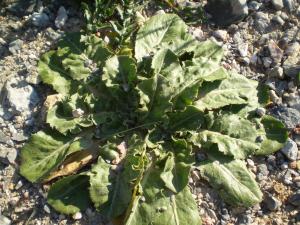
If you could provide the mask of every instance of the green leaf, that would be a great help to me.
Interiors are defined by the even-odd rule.
[[[196,107],[202,110],[209,110],[221,108],[225,106],[232,105],[247,105],[251,101],[253,107],[259,107],[260,105],[258,99],[258,84],[256,81],[250,80],[243,76],[234,73],[230,73],[228,78],[221,81],[209,82],[204,83],[201,87],[199,93],[200,98],[194,103]]]
[[[160,177],[164,166],[158,166],[159,163],[152,163],[146,170],[141,181],[137,185],[138,191],[134,193],[141,193],[134,196],[130,206],[127,211],[127,215],[124,222],[125,225],[146,225],[150,224],[157,225],[177,225],[181,224],[200,225],[201,221],[198,213],[197,206],[187,186],[177,194],[165,188],[165,184]]]
[[[170,119],[169,124],[167,128],[171,131],[188,130],[198,130],[205,121],[204,113],[196,107],[192,106],[187,106],[185,110],[181,111],[173,111],[173,112],[168,114],[168,115]]]
[[[58,44],[58,49],[55,51],[50,51],[44,54],[39,61],[38,70],[43,82],[52,86],[59,94],[66,95],[75,91],[76,91],[79,84],[76,80],[84,80],[93,72],[90,67],[94,63],[99,66],[103,64],[106,59],[111,55],[111,52],[105,47],[103,42],[100,39],[93,35],[89,36],[84,36],[80,33],[71,33],[64,36],[62,40]]]
[[[171,145],[166,147],[171,149],[169,153],[166,155],[165,164],[162,173],[159,175],[164,182],[166,187],[175,193],[178,193],[184,189],[187,185],[191,166],[193,162],[193,158],[191,152],[192,150],[184,140],[176,140],[174,139]]]
[[[65,99],[58,103],[48,110],[46,122],[50,125],[51,128],[54,128],[60,132],[60,133],[65,134],[68,132],[77,133],[81,131],[81,127],[89,127],[93,125],[93,122],[91,118],[90,111],[91,111],[90,106],[91,108],[90,101],[90,96],[80,96],[79,94],[75,94]],[[79,110],[84,114],[77,117],[73,116],[73,111]]]
[[[271,154],[277,151],[283,147],[286,142],[288,138],[288,132],[283,123],[280,121],[270,116],[265,116],[260,120],[260,124],[261,132],[260,130],[261,137],[263,140],[261,144],[261,148],[257,151],[254,153],[257,155],[266,155]]]
[[[124,89],[125,92],[128,92],[130,88],[132,88],[137,79],[136,76],[136,64],[134,60],[130,57],[128,56],[113,56],[106,61],[105,66],[103,69],[104,73],[102,76],[102,79],[105,83],[107,87],[113,87],[118,89],[120,88]]]
[[[157,74],[152,78],[143,80],[138,84],[138,88],[140,97],[140,105],[143,107],[138,110],[141,112],[141,121],[156,121],[160,120],[165,117],[165,113],[171,110],[172,105],[170,101],[171,99],[172,93],[168,79],[161,75]]]
[[[71,88],[71,81],[68,77],[67,73],[63,68],[61,64],[61,58],[57,56],[56,52],[54,51],[49,51],[42,56],[38,64],[38,71],[42,81],[47,84],[51,85],[55,91],[56,90],[59,94],[66,95],[70,92]]]
[[[260,146],[250,141],[245,140],[232,137],[231,136],[222,134],[222,133],[205,130],[199,133],[193,137],[192,141],[196,143],[203,143],[203,147],[208,148],[212,148],[213,144],[217,144],[218,148],[218,150],[224,154],[224,155],[228,155],[232,156],[236,159],[244,159],[250,155],[255,153],[256,150],[258,150]]]
[[[114,218],[120,215],[125,212],[131,200],[131,197],[134,185],[134,181],[140,174],[139,169],[133,167],[139,164],[143,157],[140,157],[144,150],[144,143],[139,140],[135,140],[135,137],[132,137],[133,141],[130,141],[125,158],[117,165],[114,165],[107,163],[100,157],[97,163],[93,167],[90,173],[89,172],[91,186],[90,189],[90,196],[95,206],[100,212],[104,216],[109,219]],[[116,145],[110,145],[108,151],[117,151]],[[103,152],[105,146],[99,150]],[[112,168],[116,167],[116,169]]]
[[[72,138],[64,136],[53,131],[46,132],[40,131],[39,133],[33,134],[29,141],[23,148],[21,152],[21,162],[20,173],[27,179],[32,182],[40,181],[48,175],[52,171],[58,167],[66,158],[66,157],[72,153],[89,147],[91,143],[90,143],[89,139],[81,138]]]
[[[247,168],[245,162],[237,159],[233,160],[226,158],[219,154],[215,155],[211,154],[209,156],[209,160],[203,162],[197,167],[200,171],[201,175],[217,190],[222,198],[229,204],[237,206],[241,206],[250,207],[262,201],[262,194],[257,183],[256,182],[253,175]]]
[[[65,68],[71,78],[75,80],[82,80],[87,78],[91,73],[92,72],[91,69],[87,68],[86,68],[84,64],[86,59],[81,55],[72,54],[72,53],[68,55],[68,58],[65,58],[62,62],[63,67]]]
[[[53,184],[48,192],[47,201],[55,210],[61,213],[68,214],[75,214],[76,212],[83,211],[89,207],[90,202],[88,190],[89,184],[89,176],[78,174],[80,175],[72,175],[61,179]]]
[[[155,53],[157,49],[163,46],[166,46],[171,43],[176,39],[183,39],[184,41],[187,31],[187,26],[177,15],[173,14],[165,14],[161,15],[157,15],[152,17],[147,21],[145,23],[140,29],[137,34],[135,46],[135,56],[138,61],[141,61],[143,57],[149,56],[151,53]]]
[[[260,154],[270,154],[280,149],[287,140],[287,133],[282,123],[270,116],[263,117],[262,119],[255,118],[251,119],[245,119],[238,115],[234,114],[219,114],[217,113],[205,122],[209,126],[197,133],[192,133],[191,141],[196,145],[200,147],[204,147],[209,153],[209,149],[216,145],[219,151],[226,155],[232,156],[236,159],[246,159],[249,155]]]

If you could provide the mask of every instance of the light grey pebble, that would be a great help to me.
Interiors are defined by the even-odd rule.
[[[65,24],[68,18],[68,15],[66,9],[62,6],[60,6],[59,10],[58,10],[56,19],[55,20],[55,26],[59,29],[61,29]]]
[[[213,32],[213,36],[216,38],[221,40],[224,41],[227,39],[228,35],[227,31],[225,30],[217,30]]]
[[[19,142],[20,142],[24,141],[28,139],[29,138],[22,133],[14,133],[11,138],[12,138],[12,140]]]
[[[260,7],[264,4],[256,1],[252,1],[248,3],[248,8],[253,11],[256,11],[260,9]]]
[[[283,52],[278,46],[275,42],[276,41],[271,40],[271,42],[270,40],[268,44],[268,48],[270,55],[270,56],[273,60],[273,62],[277,64],[278,63],[280,63],[283,56]]]
[[[23,185],[23,184],[22,180],[19,180],[16,185],[15,188],[16,190],[20,189]]]
[[[14,164],[17,157],[17,150],[14,148],[10,148],[8,152],[7,151],[7,155],[6,157],[9,163]]]
[[[33,25],[37,27],[44,27],[48,25],[50,20],[49,21],[49,17],[46,13],[42,12],[36,12],[34,13],[33,13],[31,18],[32,22]]]
[[[279,200],[275,197],[270,194],[267,194],[265,197],[264,202],[267,208],[268,209],[272,211],[278,210],[282,204],[280,200]]]
[[[1,130],[0,131],[0,143],[5,143],[6,144],[10,139],[8,135],[6,134]]]
[[[256,110],[256,114],[261,117],[265,115],[266,113],[266,109],[264,108],[257,108]]]
[[[276,103],[280,103],[281,100],[280,97],[278,97],[274,90],[270,90],[270,97],[272,102]]]
[[[248,43],[239,43],[237,47],[238,49],[238,53],[239,51],[240,56],[245,57],[247,56],[248,52]]]
[[[275,66],[277,67],[272,68],[269,73],[269,76],[281,79],[285,78],[284,77],[284,75],[283,68],[279,66]]]
[[[290,13],[291,12],[295,9],[295,1],[293,0],[283,0],[284,4],[284,5]]]
[[[82,213],[80,212],[78,212],[76,213],[71,217],[75,220],[80,220],[82,217]]]
[[[281,9],[284,7],[283,0],[271,0],[271,2],[273,6],[276,10],[280,10]]]
[[[12,80],[14,81],[8,82],[7,83],[6,88],[7,94],[7,98],[13,110],[17,113],[29,113],[32,108],[32,107],[36,106],[39,101],[39,98],[37,93],[31,85],[24,81],[19,82]]]
[[[44,205],[44,207],[43,208],[46,213],[50,214],[51,212],[51,211],[48,205]]]
[[[277,15],[276,15],[272,17],[272,21],[281,25],[282,27],[285,23],[285,21],[283,20],[281,16]]]
[[[271,111],[272,115],[283,122],[288,129],[292,129],[298,125],[299,123],[300,125],[300,114],[299,110],[293,109],[295,108],[291,108],[284,106],[280,106],[273,108]]]
[[[281,150],[281,151],[289,160],[293,161],[297,160],[298,150],[296,143],[291,139],[288,139],[288,140],[285,145]]]
[[[10,52],[14,55],[18,53],[21,49],[23,45],[23,41],[20,39],[18,39],[14,41],[10,43],[9,42],[9,47],[8,47]]]
[[[11,225],[11,220],[3,215],[0,214],[0,224],[3,225]]]
[[[207,208],[206,211],[207,215],[212,219],[216,221],[218,220],[218,219],[215,212],[211,209]]]

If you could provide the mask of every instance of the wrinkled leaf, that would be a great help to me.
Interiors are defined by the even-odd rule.
[[[254,178],[254,176],[247,168],[245,162],[237,159],[233,160],[225,158],[220,155],[214,156],[210,154],[209,160],[203,162],[197,167],[200,171],[201,175],[216,189],[222,198],[229,204],[237,206],[244,206],[249,207],[261,202],[262,198],[262,193],[259,188],[259,187]]]
[[[165,183],[160,179],[160,175],[164,169],[155,165],[151,165],[145,172],[142,179],[138,185],[140,194],[135,195],[127,212],[126,218],[124,222],[125,225],[146,225],[150,224],[157,225],[163,225],[167,224],[172,225],[186,224],[195,225],[200,225],[201,221],[198,213],[197,206],[187,186],[177,194],[175,194],[170,190],[165,188]]]
[[[172,144],[167,148],[170,148],[170,152],[166,155],[165,164],[163,170],[160,175],[161,178],[164,182],[166,187],[175,193],[179,193],[181,191],[187,186],[190,170],[193,160],[192,154],[191,153],[191,149],[184,140],[174,140]]]
[[[233,73],[229,73],[229,78],[221,81],[209,82],[205,82],[201,87],[199,91],[199,99],[194,103],[196,107],[202,110],[209,110],[221,108],[225,106],[232,105],[247,105],[252,97],[257,99],[258,91],[257,89],[259,84],[255,81],[250,80],[241,75]],[[260,105],[258,101],[256,101],[256,107],[259,107]]]
[[[139,162],[139,161],[144,159],[136,156],[144,151],[143,143],[138,140],[137,139],[135,143],[131,142],[129,144],[129,148],[125,157],[119,164],[115,165],[106,162],[100,157],[97,163],[93,167],[90,173],[89,172],[91,186],[90,189],[90,196],[95,206],[100,212],[101,214],[110,219],[118,216],[125,212],[130,202],[131,198],[132,191],[134,186],[134,180],[139,176],[140,172],[138,169],[134,168]],[[115,151],[116,149],[108,149],[111,151]]]
[[[89,180],[89,176],[78,174],[80,175],[72,175],[61,179],[52,185],[48,193],[47,202],[56,210],[62,213],[67,214],[75,214],[76,212],[83,211],[90,205],[89,192],[88,194]]]
[[[47,132],[40,131],[39,133],[33,134],[29,141],[23,148],[21,152],[22,163],[20,169],[20,173],[27,179],[32,182],[36,182],[42,180],[60,165],[65,159],[70,154],[80,150],[88,148],[90,145],[90,140],[83,138],[72,138],[66,137],[53,131]]]

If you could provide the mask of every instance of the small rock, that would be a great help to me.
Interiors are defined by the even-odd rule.
[[[297,194],[292,195],[289,200],[290,203],[295,206],[300,206],[300,194],[299,193],[295,193]]]
[[[3,46],[7,44],[5,40],[4,39],[0,37],[0,45],[2,45]]]
[[[281,99],[278,97],[274,90],[270,90],[270,95],[271,101],[275,103],[279,103]]]
[[[245,57],[247,56],[248,52],[248,43],[240,43],[239,45],[238,43],[237,49],[238,47],[238,51],[240,55],[240,56]]]
[[[39,27],[46,27],[49,23],[49,18],[47,14],[42,12],[38,13],[37,12],[33,13],[31,18],[32,22],[33,25]]]
[[[298,125],[299,123],[300,125],[300,112],[297,110],[293,108],[289,108],[284,106],[280,106],[273,108],[271,111],[274,116],[278,119],[284,122],[284,123],[288,129],[292,129]]]
[[[74,118],[78,118],[84,115],[84,111],[81,109],[79,108],[74,110],[73,109],[72,114]]]
[[[263,34],[267,32],[269,28],[270,24],[270,20],[268,16],[268,14],[262,12],[258,12],[255,14],[254,27],[259,33]]]
[[[295,1],[293,0],[283,0],[284,4],[284,5],[290,13],[291,12],[295,9]]]
[[[217,24],[222,26],[226,26],[239,21],[246,17],[248,14],[248,10],[247,1],[245,0],[211,0],[206,4],[205,9],[208,13],[212,15],[212,20]]]
[[[4,132],[0,130],[0,143],[4,143],[4,144],[8,143],[9,139],[10,140],[9,136],[4,133]]]
[[[284,77],[284,75],[283,68],[279,66],[275,66],[277,67],[272,68],[269,73],[270,76],[273,77],[281,79],[285,78]]]
[[[44,205],[44,207],[43,208],[46,213],[50,214],[51,212],[51,211],[48,205]]]
[[[226,40],[228,36],[228,34],[226,30],[217,30],[213,32],[213,36],[217,38],[218,39],[223,40],[221,41],[226,41]]]
[[[80,220],[82,217],[82,213],[80,212],[78,212],[76,213],[71,217],[75,220]]]
[[[255,164],[253,160],[248,158],[247,160],[246,160],[249,167],[254,167],[255,165]]]
[[[7,159],[10,164],[14,164],[17,157],[17,150],[13,148],[11,148],[8,152],[6,157]]]
[[[261,117],[265,115],[266,113],[266,109],[264,108],[257,108],[256,110],[256,114]]]
[[[55,20],[55,26],[59,29],[61,29],[65,24],[68,18],[67,12],[65,8],[62,6],[61,6],[58,11],[57,16]]]
[[[14,41],[9,44],[9,51],[14,55],[18,53],[21,49],[23,45],[23,41],[19,39],[18,39]]]
[[[16,83],[14,82],[16,81],[12,81],[7,83],[6,87],[7,95],[8,100],[13,110],[17,113],[19,113],[30,112],[31,108],[35,106],[39,102],[39,98],[36,92],[31,85],[29,85],[25,82],[24,81]]]
[[[271,40],[268,45],[268,49],[270,54],[270,56],[273,60],[273,61],[275,64],[280,63],[283,56],[283,52],[273,40]]]
[[[276,16],[272,17],[272,21],[279,24],[279,25],[283,26],[285,23],[285,21],[278,15],[274,15]]]
[[[287,143],[285,145],[281,150],[281,151],[289,160],[293,161],[297,160],[298,150],[296,143],[293,140],[289,139],[288,139]]]
[[[265,68],[270,68],[270,66],[271,66],[273,62],[271,58],[269,57],[265,57],[261,60],[263,60],[263,64]]]
[[[267,208],[268,209],[272,211],[278,210],[282,204],[280,201],[281,200],[279,200],[270,194],[267,194],[264,200],[264,202]]]
[[[218,220],[218,219],[214,211],[210,209],[206,209],[207,215],[212,219],[216,221]]]
[[[201,28],[199,27],[200,28],[196,28],[191,31],[192,35],[198,40],[202,40],[204,38],[204,34]]]
[[[0,214],[0,224],[3,225],[11,225],[11,220],[3,215]]]
[[[23,185],[23,182],[20,180],[19,180],[15,187],[16,190],[20,189]]]
[[[256,1],[250,1],[252,2],[248,3],[248,6],[250,10],[255,11],[259,10],[259,9],[263,4]]]
[[[15,141],[20,142],[24,141],[28,139],[28,137],[27,137],[22,133],[14,133],[11,138],[11,139]]]
[[[273,6],[276,10],[280,10],[281,9],[284,7],[283,0],[271,0],[271,2]]]

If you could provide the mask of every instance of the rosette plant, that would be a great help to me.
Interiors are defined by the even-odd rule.
[[[47,119],[48,128],[33,135],[21,152],[21,174],[31,182],[52,182],[48,195],[48,203],[56,210],[65,214],[73,214],[92,205],[107,219],[122,218],[122,224],[131,225],[197,225],[201,223],[196,203],[187,184],[191,169],[199,170],[202,178],[218,191],[221,197],[229,204],[249,207],[262,201],[262,194],[254,176],[247,168],[244,160],[249,156],[270,154],[281,148],[287,139],[287,132],[282,123],[268,115],[258,116],[255,110],[269,103],[268,90],[256,82],[234,72],[225,70],[220,64],[223,54],[222,48],[212,41],[198,42],[188,31],[187,25],[175,14],[163,14],[154,16],[147,20],[132,37],[134,48],[125,54],[97,36],[80,33],[67,34],[58,44],[56,49],[45,53],[41,58],[38,66],[41,79],[58,93],[57,102],[48,105]],[[196,154],[202,154],[201,160],[196,160]]]

